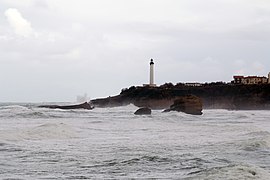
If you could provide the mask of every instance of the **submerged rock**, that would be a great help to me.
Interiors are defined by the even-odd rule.
[[[200,98],[196,96],[192,95],[188,95],[186,96],[180,97],[174,101],[174,102],[170,107],[170,108],[163,111],[164,112],[168,112],[172,111],[183,112],[188,114],[197,115],[202,115],[202,103]]]
[[[151,109],[149,108],[141,108],[137,110],[134,114],[137,115],[150,115],[151,113]]]

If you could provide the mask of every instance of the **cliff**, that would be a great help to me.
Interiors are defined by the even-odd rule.
[[[93,104],[97,107],[109,107],[126,105],[131,103],[139,107],[149,107],[153,109],[165,109],[170,107],[174,102],[178,98],[184,96],[190,95],[194,95],[202,99],[203,109],[220,109],[243,110],[270,110],[270,84],[246,85],[234,85],[228,84],[218,83],[216,84],[204,84],[203,86],[195,87],[186,86],[179,84],[178,85],[166,84],[159,87],[131,87],[122,91],[119,95],[111,97],[99,99],[92,100]]]
[[[122,91],[119,95],[111,97],[104,98],[92,100],[92,104],[93,103],[95,107],[110,107],[121,106],[130,104],[134,104],[135,106],[142,107],[147,107],[153,109],[164,109],[169,108],[177,97],[176,96],[172,96],[168,91],[157,87],[153,88],[147,87],[134,87],[134,86]]]
[[[193,87],[177,88],[173,88],[173,91],[177,91],[180,89],[181,91],[195,95],[201,98],[203,103],[203,108],[214,109],[219,109],[242,110],[270,110],[270,84],[245,85],[232,85],[222,84],[220,85],[205,85],[201,87]]]
[[[187,95],[189,96],[184,96],[180,97],[174,101],[174,102],[170,107],[170,108],[163,111],[164,112],[176,111],[194,115],[202,115],[202,104],[201,99],[196,96],[192,95]]]

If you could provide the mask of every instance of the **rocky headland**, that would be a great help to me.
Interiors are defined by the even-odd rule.
[[[135,87],[133,86],[127,89],[122,90],[122,91],[119,95],[105,98],[91,100],[95,107],[110,107],[121,106],[125,105],[132,104],[139,107],[147,107],[153,109],[168,109],[174,104],[175,100],[180,99],[187,96],[192,95],[201,99],[203,109],[218,109],[241,110],[270,110],[270,84],[242,85],[229,84],[221,83],[216,83],[204,84],[198,87],[188,86],[179,83],[176,85],[169,83],[167,83],[158,87]],[[199,107],[199,103],[194,103],[194,108]],[[194,100],[194,102],[198,100]]]
[[[176,110],[171,106],[176,102],[181,104],[177,110],[190,114],[202,114],[202,106],[201,99],[195,96],[184,94],[175,95],[172,92],[165,88],[155,87],[135,87],[133,86],[128,89],[123,90],[120,94],[116,96],[98,99],[95,99],[91,101],[95,107],[102,107],[102,108],[106,107],[125,106],[123,105],[133,104],[138,107],[143,108],[141,107],[146,107],[152,109],[167,109],[167,111],[172,110]]]

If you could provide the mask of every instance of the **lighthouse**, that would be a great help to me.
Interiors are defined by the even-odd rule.
[[[150,61],[150,73],[149,84],[143,84],[143,87],[156,87],[156,84],[154,84],[154,62],[152,58]]]
[[[152,58],[150,61],[150,78],[149,85],[150,87],[154,87],[157,85],[155,84],[154,83],[154,63]]]

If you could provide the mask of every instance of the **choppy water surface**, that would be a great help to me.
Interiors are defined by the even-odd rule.
[[[134,112],[137,108],[133,106],[115,108],[87,110],[57,110],[37,108],[33,105],[18,105],[0,104],[0,179],[105,179],[148,178],[194,179],[270,179],[270,111],[237,111],[215,110],[204,110],[203,116],[194,116],[176,112],[164,113],[155,110],[151,116],[134,116]]]

